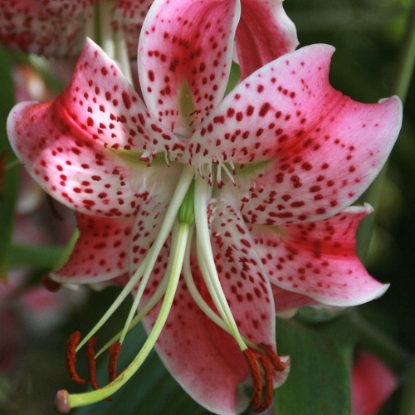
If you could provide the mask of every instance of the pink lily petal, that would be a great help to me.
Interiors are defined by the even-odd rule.
[[[239,413],[248,406],[249,400],[237,386],[249,377],[249,370],[243,356],[234,339],[215,324],[203,313],[194,301],[188,291],[184,281],[181,281],[176,294],[176,299],[170,313],[165,327],[156,345],[156,349],[165,366],[190,396],[211,412],[221,414],[232,414]],[[155,320],[157,307],[145,318],[144,325],[148,331],[151,330],[152,324]],[[206,287],[203,296],[208,296]]]
[[[242,209],[246,222],[279,225],[304,221],[314,221],[328,217],[340,211],[353,202],[367,187],[381,169],[397,137],[401,125],[402,109],[400,100],[395,96],[375,104],[362,104],[354,101],[332,88],[328,81],[329,64],[334,49],[327,45],[312,45],[286,55],[270,63],[244,80],[198,128],[192,139],[183,159],[198,167],[213,160],[221,164],[231,161],[245,167],[245,171],[237,168],[235,179],[241,190]]]
[[[194,399],[210,411],[220,414],[232,414],[239,413],[248,407],[249,400],[241,390],[239,385],[249,379],[249,369],[235,340],[205,316],[190,294],[182,276],[166,325],[157,343],[157,351],[167,368],[186,391]],[[234,211],[227,216],[220,215],[220,219],[215,219],[212,233],[213,253],[222,286],[239,329],[242,334],[257,344],[262,342],[275,347],[275,319],[271,288],[258,266],[258,261],[245,244],[251,239],[242,220]],[[169,244],[167,242],[157,262],[157,267],[144,293],[144,301],[148,300],[160,283],[162,274],[158,268],[165,269],[168,260]],[[192,273],[199,292],[212,309],[216,309],[201,275],[195,253],[191,260]],[[159,310],[158,303],[145,319],[144,324],[147,330],[151,330]],[[288,374],[288,367],[285,372],[274,372],[274,387],[283,383]]]
[[[372,211],[370,205],[363,207],[350,207],[331,218],[322,221],[293,225],[289,225],[279,228],[253,225],[252,231],[255,241],[257,250],[272,283],[286,290],[293,291],[308,296],[317,301],[327,305],[344,306],[358,305],[374,299],[382,295],[389,286],[373,279],[367,272],[358,258],[355,251],[356,246],[355,231],[360,221]]]
[[[166,2],[162,0],[156,0],[149,12],[145,21],[140,41],[138,57],[138,67],[143,69],[139,74],[142,93],[149,109],[155,117],[170,130],[182,134],[188,134],[192,119],[196,124],[204,119],[223,97],[231,65],[233,48],[233,36],[239,16],[239,4],[235,0],[215,2],[203,0],[182,0],[174,2]]]
[[[283,8],[283,0],[241,0],[241,9],[242,7],[241,19],[238,25],[235,38],[238,61],[240,65],[241,73],[241,81],[252,73],[266,64],[287,53],[294,51],[299,43],[297,38],[295,25],[288,17]]]
[[[127,44],[129,59],[136,59],[137,55],[138,41],[145,17],[149,9],[153,2],[153,0],[116,0],[115,10],[113,24],[115,30],[122,30],[125,36]]]
[[[242,219],[239,212],[229,203],[218,201],[215,207],[216,218],[213,222],[212,229],[213,254],[223,289],[227,296],[231,309],[240,330],[246,337],[258,343],[262,342],[274,344],[275,340],[274,313],[273,297],[270,285],[259,257],[254,248],[255,244],[246,225]]]
[[[319,304],[317,301],[305,295],[300,294],[296,292],[285,290],[271,283],[274,300],[275,307],[275,311],[277,314],[296,309],[301,307],[315,305]]]
[[[80,100],[74,110],[77,122],[68,116],[68,105],[74,102],[68,98],[78,87],[78,78],[82,78],[82,60],[90,58],[90,69],[99,59],[99,52],[95,61],[89,54],[101,51],[91,42],[83,53],[77,72],[78,76],[64,94],[51,103],[34,104],[30,103],[22,103],[15,107],[9,116],[8,123],[8,131],[11,143],[21,160],[43,188],[61,202],[83,213],[110,216],[133,215],[142,201],[146,200],[154,190],[153,183],[160,182],[164,189],[156,191],[170,196],[172,186],[180,169],[177,164],[172,165],[166,178],[164,157],[160,154],[151,169],[147,167],[148,158],[140,162],[140,153],[129,151],[127,141],[133,132],[126,133],[122,114],[127,112],[125,108],[121,111],[114,110],[114,128],[112,128],[111,114],[105,106],[105,112],[93,112],[99,104],[100,97],[91,92],[91,100],[86,99],[83,106]],[[117,150],[116,143],[110,149],[108,145],[117,141],[124,147]],[[153,131],[152,147],[157,147],[156,140],[157,134]],[[138,127],[131,122],[135,113],[131,112],[129,126]],[[106,121],[108,128],[100,127],[101,121]],[[143,149],[145,140],[137,134],[136,139],[140,138]],[[98,74],[93,79],[100,82]],[[89,111],[88,103],[95,109]],[[105,87],[106,82],[101,82],[101,88]],[[160,144],[165,140],[161,137]],[[82,118],[87,122],[82,124]],[[120,134],[115,136],[115,130]],[[94,104],[95,97],[99,98]],[[91,120],[88,127],[89,115]]]
[[[351,386],[352,415],[376,415],[381,407],[384,403],[399,385],[399,381],[396,375],[392,373],[386,365],[374,356],[367,352],[360,352],[355,360],[352,371]]]
[[[61,283],[77,284],[96,283],[115,278],[128,272],[128,259],[129,249],[131,242],[131,233],[135,217],[119,218],[115,219],[111,218],[101,218],[78,213],[77,219],[80,236],[68,261],[60,270],[51,274],[52,279]]]
[[[85,43],[85,23],[91,12],[91,6],[98,0],[0,0],[0,38],[6,45],[24,50],[24,51],[46,56],[62,57],[77,56]]]
[[[182,141],[162,128],[156,120],[149,114],[143,102],[117,66],[92,40],[88,40],[84,49],[78,61],[71,84],[60,97],[62,110],[68,117],[67,123],[92,138],[114,149],[145,151],[152,153],[164,151],[170,152],[184,148]]]

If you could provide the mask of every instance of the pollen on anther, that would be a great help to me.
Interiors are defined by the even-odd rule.
[[[116,379],[116,375],[117,363],[118,357],[121,351],[121,343],[117,342],[113,344],[109,347],[110,358],[108,366],[108,382],[110,383],[114,380]]]
[[[253,391],[251,399],[250,404],[254,408],[260,405],[261,401],[262,389],[262,383],[260,370],[255,356],[253,352],[249,349],[242,350],[242,352],[247,363],[249,368],[251,378],[253,385]]]
[[[81,335],[80,331],[75,331],[70,337],[67,344],[66,353],[66,367],[72,380],[76,383],[81,384],[85,383],[85,380],[83,379],[77,374],[75,366],[76,364],[76,348],[79,343]]]
[[[262,403],[258,406],[253,408],[253,412],[262,412],[269,408],[271,405],[273,397],[273,386],[272,363],[268,357],[260,356],[259,360],[264,370],[265,394]]]
[[[272,346],[261,343],[260,346],[264,351],[266,355],[270,360],[274,369],[281,372],[285,370],[286,366],[284,362],[283,363]]]
[[[92,387],[96,390],[100,388],[99,387],[97,380],[96,373],[96,367],[95,356],[94,347],[97,341],[98,341],[98,337],[92,337],[87,343],[87,350],[86,354],[87,358],[88,366],[89,379]]]

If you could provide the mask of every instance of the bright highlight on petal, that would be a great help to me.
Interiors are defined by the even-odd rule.
[[[156,0],[143,23],[138,49],[138,93],[116,65],[94,42],[88,40],[76,67],[72,82],[56,100],[46,103],[23,103],[14,108],[8,119],[8,136],[17,155],[47,192],[76,211],[80,235],[69,262],[50,276],[60,283],[93,283],[111,280],[125,282],[119,296],[86,337],[76,333],[68,340],[67,367],[73,380],[82,381],[76,370],[76,354],[86,344],[89,379],[95,390],[80,395],[59,391],[54,402],[60,412],[108,398],[133,376],[154,346],[174,377],[192,397],[212,412],[229,415],[242,412],[250,404],[258,413],[270,407],[274,388],[283,383],[289,372],[289,359],[278,356],[275,341],[275,313],[290,312],[301,306],[321,304],[341,306],[360,304],[380,296],[388,286],[371,279],[355,254],[355,231],[360,221],[371,211],[371,207],[348,207],[365,190],[384,164],[400,129],[402,113],[401,103],[395,96],[375,104],[360,104],[334,90],[327,81],[333,47],[315,44],[292,52],[297,45],[294,27],[285,14],[280,0],[262,1]],[[130,293],[135,299],[125,322],[117,335],[95,353],[96,333]],[[148,334],[147,341],[127,368],[117,368],[117,359],[128,331],[142,320]],[[243,80],[224,99],[235,43]],[[95,359],[109,348],[108,385],[96,384]],[[140,6],[128,17],[128,2],[119,0],[117,6],[122,12],[115,26],[137,22]],[[246,385],[253,387],[251,397],[243,393]],[[267,23],[264,32],[254,27]]]

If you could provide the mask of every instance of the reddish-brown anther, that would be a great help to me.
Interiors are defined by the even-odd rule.
[[[273,379],[272,377],[273,365],[271,361],[268,357],[260,356],[259,360],[264,369],[265,392],[263,400],[261,404],[253,408],[253,412],[262,412],[269,408],[272,402],[273,396]]]
[[[91,385],[95,390],[99,389],[99,386],[97,381],[96,372],[96,367],[95,356],[94,347],[97,341],[98,341],[98,337],[92,337],[87,343],[87,349],[86,353],[88,365],[89,378]]]
[[[248,365],[252,381],[253,387],[253,391],[250,404],[254,408],[261,404],[262,388],[262,383],[260,370],[255,356],[253,352],[249,348],[242,351],[245,359]]]
[[[260,346],[264,351],[266,355],[269,359],[271,362],[274,369],[281,372],[285,370],[286,366],[284,362],[283,363],[272,346],[261,343]]]
[[[54,293],[58,291],[61,287],[61,284],[52,280],[48,274],[47,274],[42,277],[42,284],[47,291]]]
[[[121,351],[121,346],[120,342],[117,342],[113,344],[109,347],[110,358],[108,366],[108,382],[111,383],[114,379],[115,381],[116,375],[117,363],[118,357]]]
[[[83,379],[77,374],[75,366],[76,364],[76,348],[79,343],[81,335],[80,331],[75,331],[70,337],[67,344],[66,353],[66,368],[68,371],[72,380],[76,383],[81,384],[85,383],[85,380]]]

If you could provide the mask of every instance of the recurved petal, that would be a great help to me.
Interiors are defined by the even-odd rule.
[[[241,18],[238,25],[235,38],[238,61],[240,65],[241,75],[241,80],[245,79],[249,75],[266,64],[285,54],[294,50],[298,46],[298,42],[295,25],[288,17],[283,8],[283,0],[241,0]]]
[[[116,278],[128,272],[128,258],[129,248],[131,241],[131,235],[134,219],[133,217],[121,218],[104,218],[77,213],[77,222],[80,236],[68,261],[62,268],[55,272],[51,273],[52,279],[61,283],[74,284],[97,283]]]
[[[133,150],[150,154],[158,152],[167,152],[173,157],[173,153],[184,149],[183,141],[164,129],[162,125],[148,112],[144,104],[132,86],[123,75],[116,63],[109,58],[92,40],[88,40],[84,49],[78,61],[71,84],[60,97],[62,110],[67,120],[67,124],[93,139],[113,149]],[[149,156],[145,154],[142,158],[148,160]]]
[[[233,37],[240,11],[239,3],[235,0],[228,1],[184,0],[167,2],[160,0],[156,0],[150,10],[144,23],[139,45],[138,64],[141,88],[145,100],[152,114],[170,130],[188,136],[191,122],[195,125],[211,112],[212,108],[222,99],[226,87],[233,54]]]
[[[316,222],[284,226],[280,228],[254,225],[251,231],[258,251],[264,266],[272,283],[284,289],[305,295],[323,304],[338,306],[349,306],[361,304],[379,297],[385,292],[390,284],[383,284],[375,280],[369,275],[356,255],[356,244],[355,233],[359,222],[373,210],[368,204],[363,207],[352,207],[348,208],[329,219]]]
[[[272,290],[274,298],[275,310],[277,314],[285,317],[285,313],[291,311],[294,315],[296,310],[301,307],[315,305],[319,304],[317,301],[305,295],[295,292],[283,289],[276,285],[272,284]]]
[[[402,117],[402,106],[398,97],[383,100],[376,104],[363,104],[352,100],[331,87],[328,80],[329,65],[334,48],[327,45],[312,45],[283,56],[262,68],[243,81],[199,128],[193,136],[183,159],[198,167],[215,160],[219,163],[237,162],[235,180],[240,188],[245,220],[252,223],[271,224],[277,225],[305,221],[313,221],[328,217],[340,211],[357,199],[376,176],[385,162],[399,133]]]
[[[116,3],[113,24],[115,30],[122,30],[124,34],[128,49],[128,54],[130,58],[135,60],[137,56],[138,40],[144,20],[149,9],[153,2],[153,0],[142,0],[138,1],[132,0],[117,0]]]
[[[164,192],[169,196],[172,185],[177,178],[179,166],[174,165],[170,168],[166,166],[164,156],[160,154],[149,168],[145,162],[140,162],[134,152],[114,150],[105,147],[98,141],[91,138],[68,124],[66,119],[62,119],[62,109],[58,99],[53,102],[39,104],[25,103],[17,105],[9,115],[8,124],[9,139],[16,154],[32,176],[47,193],[73,209],[88,214],[117,217],[133,215],[140,204],[156,192]]]
[[[36,54],[51,57],[64,57],[77,56],[81,51],[85,41],[85,23],[91,16],[91,6],[98,0],[0,0],[0,38],[6,45]]]

